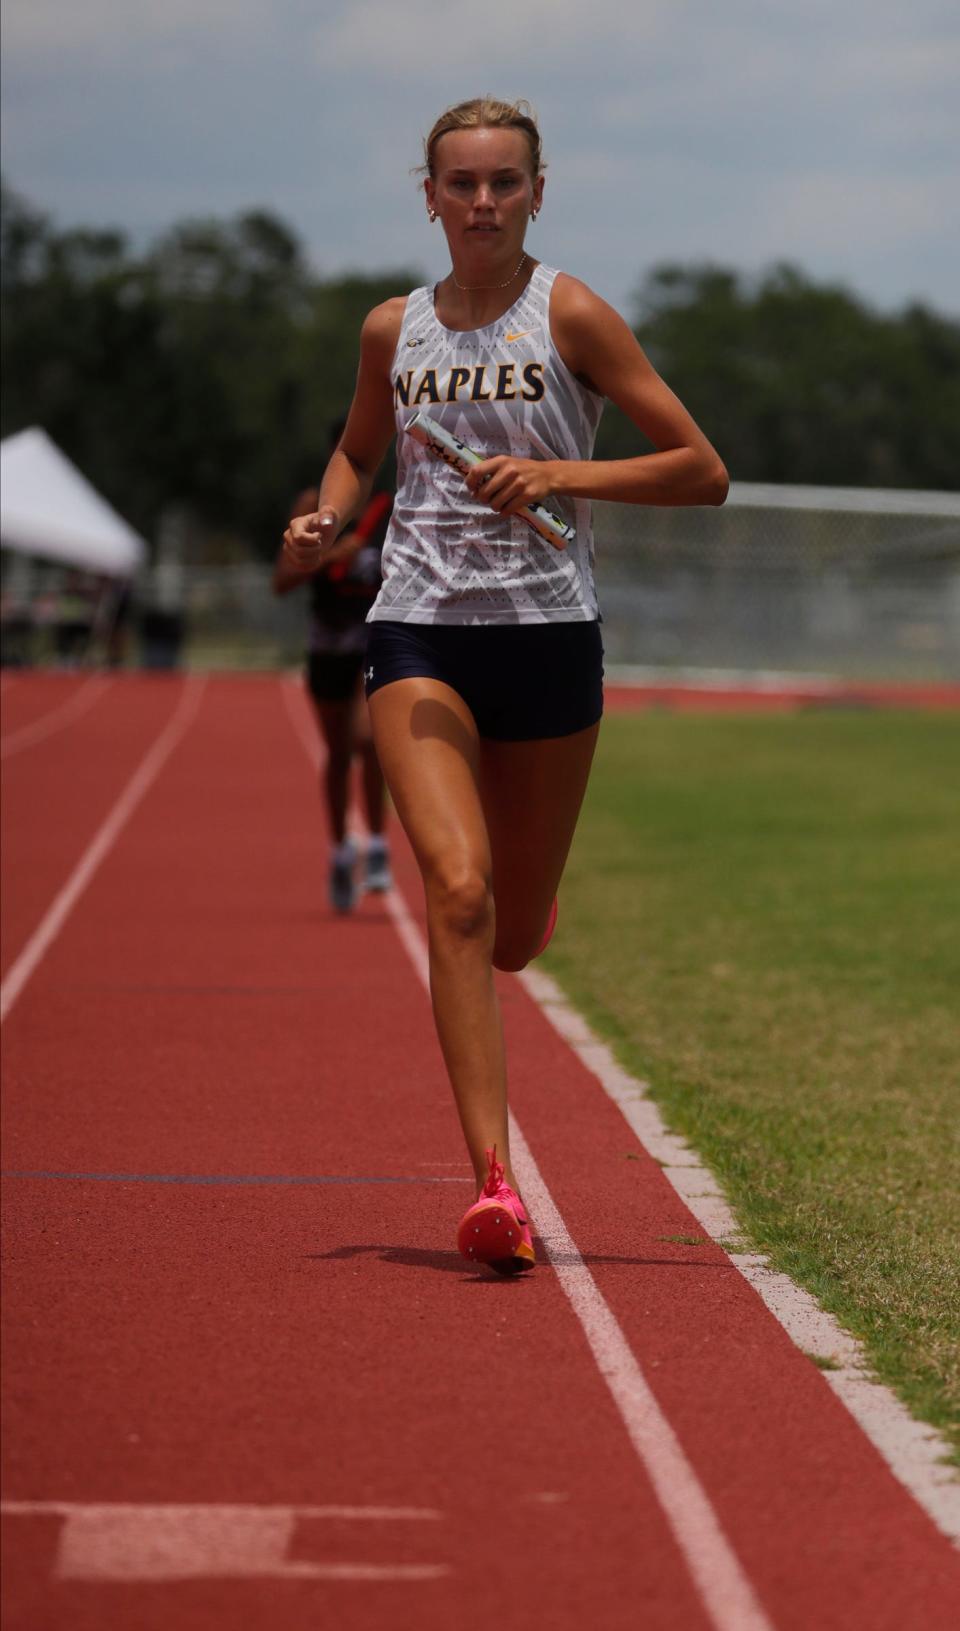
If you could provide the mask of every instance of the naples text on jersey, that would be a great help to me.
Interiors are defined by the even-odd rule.
[[[411,369],[396,376],[394,382],[396,405],[415,406],[428,401],[434,404],[468,401],[476,402],[520,400],[532,402],[542,401],[545,393],[543,362],[531,361],[519,366],[513,361],[494,364],[482,363],[469,367],[453,366],[444,374],[430,367],[417,371]]]

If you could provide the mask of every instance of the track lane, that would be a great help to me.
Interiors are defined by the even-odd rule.
[[[73,721],[70,728],[45,738],[7,764],[3,772],[2,832],[4,911],[0,931],[0,967],[6,973],[29,939],[146,752],[173,716],[185,682],[181,679],[127,677],[113,685],[93,709]]]
[[[613,680],[605,689],[606,712],[631,712],[654,709],[683,712],[754,713],[790,713],[810,709],[899,709],[944,712],[960,712],[960,685],[953,683],[888,683],[844,681],[806,681],[797,675],[792,684],[785,675],[779,684],[698,683],[688,679],[673,684],[665,677],[653,684],[634,684]]]
[[[11,673],[3,671],[4,683],[0,696],[0,745],[17,731],[49,719],[71,701],[93,676],[89,671],[22,669]]]
[[[552,1275],[509,1286],[474,1274],[452,1252],[452,1231],[470,1184],[221,1186],[102,1183],[51,1178],[8,1180],[11,1308],[20,1312],[8,1353],[8,1386],[15,1401],[8,1498],[281,1504],[424,1502],[445,1514],[432,1548],[421,1533],[377,1557],[447,1564],[451,1573],[416,1587],[409,1612],[419,1627],[448,1626],[489,1593],[493,1554],[500,1599],[563,1629],[594,1611],[605,1626],[708,1626],[671,1536]],[[273,686],[213,686],[196,727],[131,823],[9,1021],[11,1087],[23,1108],[5,1159],[18,1170],[457,1176],[463,1157],[425,1000],[376,902],[347,925],[326,916],[310,776]],[[357,1628],[398,1622],[397,1584],[281,1581],[269,1589],[214,1582],[121,1588],[140,1625],[240,1623],[314,1625],[317,1613],[347,1613]],[[12,1518],[21,1534],[20,1606],[70,1626],[111,1623],[120,1587],[49,1582],[53,1516]],[[329,1560],[340,1537],[316,1531],[301,1543]]]
[[[0,738],[0,761],[5,762],[20,752],[24,752],[64,730],[97,704],[112,686],[113,676],[98,672],[87,675],[61,704],[50,709],[32,722],[14,730],[7,730],[5,721],[3,734]]]

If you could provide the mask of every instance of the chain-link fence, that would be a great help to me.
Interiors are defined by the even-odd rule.
[[[960,674],[960,494],[734,484],[723,509],[645,509],[610,504],[596,507],[597,572],[604,618],[604,641],[609,664],[821,671],[856,677],[956,679]]]

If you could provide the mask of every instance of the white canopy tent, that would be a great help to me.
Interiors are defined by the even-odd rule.
[[[106,576],[129,578],[146,560],[147,546],[144,540],[126,523],[40,428],[29,428],[0,442],[0,540],[5,548],[66,563]]]

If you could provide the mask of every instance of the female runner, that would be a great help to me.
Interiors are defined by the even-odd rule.
[[[311,569],[321,562],[346,520],[363,504],[392,435],[398,437],[398,490],[383,556],[383,584],[371,612],[365,676],[376,748],[398,814],[420,866],[426,897],[432,998],[436,1027],[478,1186],[478,1199],[461,1221],[457,1243],[465,1256],[507,1274],[534,1266],[529,1222],[510,1167],[505,1050],[492,970],[519,970],[544,948],[556,919],[556,894],[586,787],[602,710],[602,651],[592,570],[591,499],[650,505],[722,504],[729,481],[718,454],[648,361],[626,323],[581,281],[538,263],[523,247],[528,227],[541,211],[544,189],[539,130],[528,106],[484,98],[458,104],[439,117],[425,142],[426,212],[445,232],[453,269],[438,284],[380,304],[364,321],[356,392],[342,439],[324,474],[316,515],[291,520],[284,542],[293,563]],[[591,459],[604,398],[619,404],[657,451],[611,462]],[[466,478],[436,460],[404,428],[419,409],[485,456]],[[575,528],[575,539],[559,550],[532,530],[518,512],[540,500]]]

